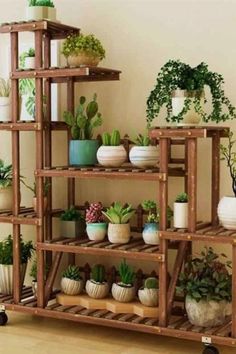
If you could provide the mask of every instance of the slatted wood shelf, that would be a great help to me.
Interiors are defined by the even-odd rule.
[[[80,31],[79,29],[75,27],[62,24],[58,22],[54,22],[45,20],[41,20],[39,21],[25,21],[5,23],[2,23],[0,27],[0,33],[24,32],[29,32],[29,31],[33,32],[36,31],[41,30],[48,34],[49,35],[51,39],[63,39],[67,37],[69,35],[75,33],[79,33]]]
[[[227,137],[229,132],[229,128],[228,127],[224,127],[212,126],[204,125],[206,126],[182,126],[176,127],[170,126],[164,127],[166,126],[160,127],[154,127],[150,129],[150,137],[155,138],[189,138],[203,138],[212,137],[216,135],[218,133],[221,138],[223,137]]]
[[[56,131],[60,130],[67,131],[68,127],[65,122],[52,122],[49,124],[45,122],[46,123],[41,124],[34,121],[18,121],[17,123],[0,121],[0,132],[1,130],[12,131],[37,131],[42,129],[44,130],[49,128],[54,131],[55,130]]]
[[[21,207],[18,216],[13,216],[13,215],[12,211],[8,210],[0,211],[0,223],[23,224],[21,225],[41,225],[41,220],[38,218],[37,217],[35,211],[31,208]]]

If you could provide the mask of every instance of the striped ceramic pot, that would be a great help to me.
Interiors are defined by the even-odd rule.
[[[130,162],[135,166],[139,167],[140,168],[153,167],[157,165],[159,159],[158,154],[158,150],[157,146],[135,146],[131,148],[129,155]]]
[[[102,146],[98,149],[97,154],[97,159],[99,163],[100,164],[105,167],[118,167],[122,165],[126,160],[127,158],[127,154],[125,149],[123,145],[118,145],[120,146]]]
[[[0,264],[0,293],[4,294],[5,295],[12,295],[13,293],[13,265],[8,265]],[[21,276],[21,287],[23,286],[24,282],[27,265],[26,262],[25,264],[21,264],[20,268]]]
[[[113,297],[116,301],[125,303],[130,302],[134,299],[135,295],[135,288],[132,286],[126,286],[120,283],[113,283],[112,288],[112,295]]]
[[[88,280],[86,283],[86,291],[88,295],[92,298],[96,299],[100,299],[104,298],[108,295],[109,291],[109,286],[107,282],[102,283],[98,283],[92,280]]]
[[[89,239],[93,241],[101,241],[105,238],[107,231],[107,224],[105,223],[87,223],[86,230],[87,234]]]
[[[79,295],[83,290],[84,284],[83,280],[77,280],[79,281],[74,280],[64,277],[61,280],[61,289],[64,294],[69,295]]]
[[[158,304],[158,289],[153,289],[143,288],[138,291],[138,296],[140,301],[144,306],[153,307],[157,306]]]
[[[232,230],[236,230],[236,197],[228,197],[224,196],[220,201],[218,207],[218,215],[220,222],[223,226],[225,229]]]

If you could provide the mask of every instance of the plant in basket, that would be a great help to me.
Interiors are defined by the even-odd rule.
[[[126,160],[127,158],[127,154],[125,149],[123,145],[121,144],[120,133],[118,130],[112,130],[114,131],[110,134],[106,132],[102,134],[102,146],[100,146],[97,152],[97,157],[98,161],[102,166],[109,167],[118,167],[122,165]]]
[[[117,283],[113,283],[112,288],[112,295],[114,299],[120,302],[125,302],[123,303],[129,302],[133,300],[135,296],[135,288],[134,286],[135,274],[132,268],[127,264],[125,259],[120,263],[118,272],[119,270],[120,281]]]
[[[64,294],[69,295],[79,295],[83,290],[84,286],[84,282],[80,274],[79,267],[75,265],[69,265],[67,269],[62,273],[61,285],[61,289]]]
[[[158,282],[157,278],[153,277],[148,277],[150,278],[145,279],[143,288],[139,289],[138,294],[139,299],[142,304],[149,307],[154,307],[158,305]]]
[[[132,140],[132,141],[134,145],[131,149],[129,153],[129,157],[130,161],[133,165],[138,167],[140,168],[155,167],[157,164],[159,159],[158,154],[158,149],[156,145],[151,145],[151,140],[147,134],[138,134],[135,139]]]
[[[71,207],[63,212],[60,217],[61,225],[61,235],[62,237],[75,238],[83,237],[85,234],[85,221],[84,216],[74,207],[76,206],[71,206]]]
[[[91,278],[86,283],[86,291],[88,295],[92,298],[99,299],[104,298],[108,295],[109,291],[109,286],[106,280],[105,281],[106,275],[105,268],[102,264],[97,264],[92,268],[91,273]]]
[[[87,226],[86,229],[88,237],[90,240],[97,241],[103,240],[105,238],[107,230],[107,224],[104,220],[103,214],[102,213],[103,207],[102,203],[98,202],[94,203],[91,203],[87,209],[86,210],[86,222]]]

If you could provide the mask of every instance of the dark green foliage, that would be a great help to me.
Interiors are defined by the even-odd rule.
[[[7,238],[0,242],[0,264],[8,265],[12,265],[13,263],[13,239],[11,235],[10,234]],[[27,242],[23,241],[22,237],[20,237],[20,258],[21,264],[27,263],[28,260],[31,259],[34,249],[32,242],[33,241],[29,241]]]
[[[233,151],[236,141],[236,140],[233,140],[233,132],[230,132],[229,135],[228,140],[228,144],[229,145],[225,146],[221,144],[220,147],[221,152],[222,156],[222,160],[225,160],[229,168],[230,174],[232,181],[232,189],[234,193],[234,194],[236,198],[236,150],[234,151]]]
[[[201,256],[196,258],[190,256],[185,265],[184,272],[180,275],[176,293],[184,293],[197,301],[204,300],[211,300],[220,301],[222,300],[231,301],[232,297],[232,276],[227,269],[231,269],[231,262],[227,261],[225,264],[219,261],[220,256],[215,253],[211,247],[201,252]],[[223,254],[221,254],[222,257],[227,257]]]
[[[188,201],[188,197],[187,193],[182,193],[178,195],[177,194],[177,198],[176,196],[175,202],[180,203],[187,203]]]
[[[62,277],[65,278],[66,278],[77,281],[81,280],[80,271],[79,272],[79,267],[74,265],[69,265],[67,269],[62,273]]]
[[[94,57],[98,57],[101,60],[105,58],[105,50],[102,45],[100,41],[92,34],[86,35],[81,34],[79,35],[75,34],[67,37],[68,38],[64,41],[63,46],[62,53],[67,57],[71,55],[77,55],[80,53],[84,53],[88,55],[90,55]]]
[[[157,278],[151,277],[150,277],[146,279],[144,283],[144,288],[151,289],[158,289],[158,282]]]
[[[105,267],[103,265],[99,264],[95,265],[92,269],[91,274],[91,279],[97,283],[103,283],[105,280]]]
[[[70,207],[70,208],[64,211],[60,218],[61,220],[66,221],[75,221],[84,220],[84,218],[78,210],[73,206]]]
[[[54,7],[54,5],[52,1],[50,0],[29,0],[29,6],[39,6]]]
[[[135,274],[132,268],[127,264],[125,259],[120,263],[119,268],[119,272],[120,278],[122,285],[128,286],[133,285],[134,280],[135,278]]]
[[[0,159],[0,188],[5,188],[12,185],[12,165],[5,165],[3,160]]]

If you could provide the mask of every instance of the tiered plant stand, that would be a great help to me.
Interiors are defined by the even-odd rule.
[[[6,309],[47,317],[94,324],[200,341],[206,344],[220,344],[236,346],[236,238],[236,232],[229,232],[218,226],[217,207],[219,199],[219,177],[220,163],[219,148],[220,138],[225,137],[228,131],[223,128],[213,127],[183,128],[152,128],[150,135],[160,146],[160,167],[151,169],[137,169],[128,164],[119,168],[104,168],[97,166],[89,168],[79,168],[68,166],[52,166],[52,135],[54,130],[67,130],[66,124],[58,122],[51,122],[51,83],[67,83],[67,107],[69,111],[74,112],[74,93],[75,83],[86,82],[119,80],[120,71],[110,69],[85,67],[77,68],[51,68],[50,63],[50,44],[52,39],[62,39],[72,33],[79,33],[79,29],[72,27],[46,21],[3,24],[0,28],[0,33],[10,33],[11,47],[12,111],[12,121],[8,123],[0,123],[0,130],[11,131],[12,148],[14,203],[13,210],[0,212],[0,222],[13,224],[14,252],[14,296],[0,295],[0,301]],[[128,245],[113,245],[107,240],[96,242],[87,239],[77,240],[53,237],[52,218],[60,214],[60,210],[52,210],[52,193],[50,189],[47,214],[44,216],[43,184],[46,178],[51,184],[54,177],[63,177],[68,179],[68,206],[75,204],[75,178],[102,178],[152,181],[159,185],[159,204],[162,209],[160,227],[160,246],[147,246],[141,238],[133,238]],[[156,317],[145,317],[132,313],[116,313],[106,309],[85,308],[81,305],[73,306],[60,305],[56,300],[56,293],[52,288],[63,253],[68,253],[70,262],[74,262],[75,254],[83,254],[131,259],[145,262],[154,261],[159,264],[159,306]],[[215,328],[201,328],[193,326],[189,323],[182,307],[176,308],[175,286],[186,255],[191,249],[191,242],[197,240],[231,244],[233,252],[233,316],[226,325]],[[35,131],[36,149],[36,165],[35,172],[37,191],[37,214],[30,208],[20,208],[20,131]],[[212,142],[212,191],[211,196],[212,214],[210,223],[197,223],[197,144],[199,138],[210,138]],[[19,245],[21,225],[35,225],[37,234],[37,254],[38,284],[37,297],[34,297],[31,287],[20,288],[20,262]],[[184,178],[186,191],[189,195],[189,230],[167,229],[166,210],[168,203],[168,182],[171,177]],[[36,83],[36,120],[31,122],[19,122],[19,96],[18,83],[21,78],[34,78]],[[35,37],[36,70],[18,70],[18,44],[19,32],[32,31]],[[170,280],[168,280],[168,251],[171,247],[177,249],[174,271]],[[173,158],[171,150],[172,145],[183,145],[185,155],[181,158]],[[137,208],[137,226],[132,230],[141,232],[143,224],[143,213]],[[43,117],[43,95],[47,96],[47,117]],[[45,284],[44,279],[45,260],[50,266],[50,271]],[[214,353],[214,348],[208,347],[208,353]],[[68,143],[71,136],[68,130]]]

